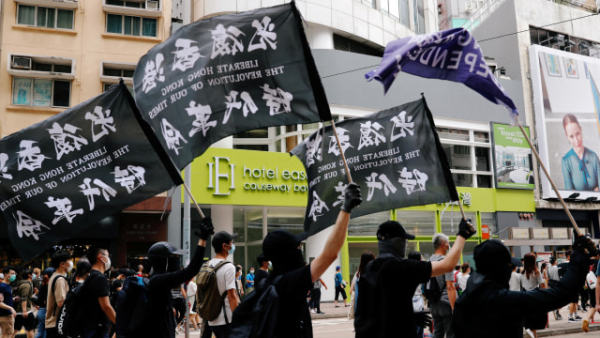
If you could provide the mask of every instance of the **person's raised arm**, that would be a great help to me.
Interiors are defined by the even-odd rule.
[[[345,191],[345,196],[344,203],[339,213],[332,232],[326,242],[323,250],[319,256],[314,259],[310,266],[312,281],[313,282],[317,281],[320,277],[336,258],[345,240],[347,233],[351,210],[362,202],[359,186],[355,183],[349,183]]]
[[[475,230],[472,225],[469,221],[462,219],[459,225],[459,231],[457,235],[456,239],[452,247],[447,255],[440,261],[431,262],[432,266],[432,270],[431,275],[433,277],[441,275],[448,272],[452,271],[457,264],[460,258],[466,240],[475,234]]]

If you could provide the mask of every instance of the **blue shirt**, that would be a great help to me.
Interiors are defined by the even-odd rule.
[[[600,277],[600,261],[597,265],[596,274],[597,277]]]
[[[335,286],[337,287],[341,287],[342,281],[342,276],[341,272],[337,272],[335,275]]]
[[[572,149],[563,156],[562,161],[562,171],[564,182],[564,190],[591,191],[599,186],[600,168],[600,162],[596,153],[588,148],[584,148],[583,158],[579,159],[574,150]]]
[[[250,288],[254,287],[254,274],[248,273],[246,276],[246,288]]]
[[[4,300],[3,303],[12,307],[13,307],[13,301],[11,288],[8,284],[2,283],[0,283],[0,291],[3,295]],[[11,311],[4,309],[0,309],[0,316],[6,316],[11,315]]]

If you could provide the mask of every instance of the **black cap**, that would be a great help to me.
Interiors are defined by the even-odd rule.
[[[477,271],[485,275],[496,270],[501,266],[513,262],[509,251],[500,240],[492,239],[484,242],[478,245],[474,249],[474,258]]]
[[[377,232],[377,236],[378,240],[388,240],[394,238],[399,237],[407,239],[414,239],[415,236],[407,233],[403,227],[399,222],[390,220],[383,223],[379,225]]]
[[[283,253],[295,249],[297,249],[301,241],[295,236],[289,232],[282,230],[277,230],[269,233],[266,237],[263,242],[263,253],[266,259],[273,260]]]
[[[178,250],[170,244],[168,242],[162,241],[160,242],[154,243],[149,249],[147,253],[148,256],[160,256],[165,257],[173,255],[182,255],[182,251]]]

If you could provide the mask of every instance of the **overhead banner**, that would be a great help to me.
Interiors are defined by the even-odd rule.
[[[519,127],[506,124],[491,122],[493,152],[494,156],[495,184],[496,188],[528,189],[533,190],[535,186],[532,168],[531,155],[531,150]],[[524,126],[525,131],[529,136],[529,128]]]
[[[134,75],[134,86],[136,101],[145,119],[152,127],[178,168],[183,168],[215,142],[225,137],[249,130],[274,126],[309,123],[331,119],[328,103],[305,36],[300,15],[293,2],[289,4],[235,14],[219,16],[195,22],[179,29],[167,40],[151,49],[139,62]]]
[[[78,236],[102,219],[138,202],[143,201],[182,182],[178,172],[137,111],[133,99],[122,82],[98,96],[39,123],[4,138],[0,142],[0,210],[8,227],[9,236],[14,247],[25,260],[29,260],[60,241]]]
[[[600,162],[599,158],[600,144],[600,59],[535,45],[530,48],[530,65],[531,79],[534,97],[534,107],[536,119],[536,131],[540,155],[549,170],[551,178],[556,184],[562,197],[577,196],[578,199],[600,198]],[[543,198],[556,197],[546,176],[541,174]]]
[[[446,202],[459,200],[445,154],[440,144],[431,113],[427,107],[425,100],[421,99],[364,117],[345,120],[336,124],[337,133],[354,181],[360,185],[364,202],[351,213],[355,217],[395,208]],[[307,170],[309,193],[304,226],[307,237],[314,234],[335,223],[336,218],[344,201],[344,190],[348,182],[340,152],[331,125],[319,130],[292,150],[292,154],[300,158]]]

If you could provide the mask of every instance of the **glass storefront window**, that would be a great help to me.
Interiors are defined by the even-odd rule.
[[[379,253],[378,248],[378,242],[372,242],[370,243],[349,243],[349,255],[350,273],[352,277],[355,274],[360,264],[360,259],[362,254],[366,252],[371,252],[377,257]]]
[[[375,236],[379,225],[380,224],[390,219],[390,211],[385,211],[381,212],[358,217],[350,220],[349,227],[349,236]]]
[[[463,250],[463,256],[462,254],[463,259],[463,263],[469,263],[469,264],[473,271],[475,270],[475,262],[473,258],[473,253],[474,249],[478,244],[478,242],[468,241],[467,241]]]
[[[281,207],[267,207],[267,227],[268,231],[281,230],[285,230],[295,234],[299,234],[303,232],[303,230],[305,208]]]
[[[397,210],[396,215],[397,219],[403,226],[407,232],[416,236],[427,236],[435,234],[435,213],[426,211],[407,211]]]
[[[461,213],[458,209],[458,207],[452,207],[452,210],[449,208],[442,212],[440,216],[441,218],[441,227],[442,233],[446,234],[447,236],[451,236],[455,235],[458,231],[458,227],[462,217]],[[474,225],[476,225],[476,214],[472,212],[465,212],[465,216],[471,219]]]
[[[428,261],[431,256],[433,253],[433,243],[430,241],[419,241],[419,252],[421,253],[423,261]]]
[[[235,241],[241,243],[246,242],[259,241],[263,239],[262,234],[262,207],[234,207],[234,234],[237,236]]]

